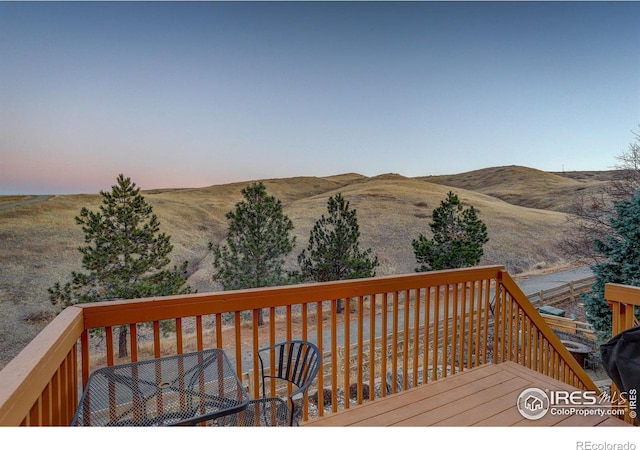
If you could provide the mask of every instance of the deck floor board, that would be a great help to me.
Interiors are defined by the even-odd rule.
[[[538,420],[531,420],[522,416],[517,407],[517,398],[525,388],[534,387],[545,390],[559,390],[576,391],[576,388],[512,362],[506,362],[499,364],[487,364],[396,394],[309,421],[304,426],[371,426],[539,426],[631,426],[621,420],[607,415],[571,413],[553,414],[549,412]]]

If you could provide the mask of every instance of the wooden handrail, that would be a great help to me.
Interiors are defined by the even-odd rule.
[[[0,371],[0,424],[13,426],[34,424],[43,425],[64,425],[70,422],[78,400],[78,380],[77,376],[76,343],[84,328],[81,308],[71,307],[64,310],[11,361]]]
[[[225,349],[255,395],[258,387],[257,350],[282,340],[300,338],[314,341],[325,356],[325,369],[319,373],[314,389],[318,390],[317,415],[324,415],[350,406],[349,402],[338,404],[339,390],[343,388],[348,399],[350,386],[358,388],[356,402],[372,401],[387,395],[384,383],[389,376],[402,378],[401,388],[432,381],[481,364],[511,360],[580,388],[597,390],[587,375],[551,330],[502,266],[480,267],[321,283],[85,304],[69,308],[61,314],[0,373],[0,425],[67,425],[70,421],[80,392],[92,371],[101,366],[214,347]],[[122,327],[126,330],[128,355],[124,358],[118,358],[117,341]],[[164,321],[168,321],[176,331],[164,334]],[[344,314],[337,314],[337,301],[345,301]],[[303,420],[308,420],[310,408],[307,402],[303,408]],[[264,326],[258,326],[259,310],[264,312]],[[362,395],[364,385],[369,385],[369,400]],[[325,400],[325,390],[330,391],[329,406]],[[352,360],[356,363],[353,367],[343,362]],[[390,393],[398,390],[394,382]],[[379,392],[376,383],[384,384]]]

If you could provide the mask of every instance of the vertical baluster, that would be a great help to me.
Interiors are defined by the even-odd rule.
[[[435,287],[434,296],[434,300],[433,307],[434,305],[433,326],[433,353],[432,376],[432,382],[438,379],[437,369],[439,358],[439,341],[440,319],[440,292],[441,286],[439,285]]]
[[[242,348],[241,325],[241,311],[234,311],[234,329],[235,333],[234,338],[234,342],[236,365],[236,369],[238,374],[243,374],[242,361]],[[258,328],[258,310],[254,310],[253,319],[253,327]]]
[[[287,306],[286,304],[286,340],[292,340],[293,338],[293,331],[292,327],[293,327],[292,305],[288,304]]]
[[[486,354],[486,343],[488,331],[488,327],[483,322],[483,316],[488,315],[487,307],[483,304],[485,280],[479,280],[478,283],[477,297],[476,318],[475,341],[475,362],[474,367],[486,362],[485,358]]]
[[[539,330],[538,331],[541,341],[541,369],[542,367],[541,373],[545,375],[549,375],[550,373],[549,363],[548,356],[548,352],[547,341]]]
[[[331,301],[331,308],[330,312],[331,316],[331,320],[330,324],[331,330],[332,362],[332,402],[331,404],[333,412],[337,412],[337,394],[338,382],[337,373],[338,369],[337,365],[338,361],[337,359],[338,355],[337,332],[337,300],[335,299]]]
[[[130,336],[131,358],[131,362],[136,362],[138,361],[138,357],[137,334],[137,326],[134,322],[134,324],[130,324]]]
[[[538,333],[536,328],[532,321],[530,324],[530,332],[532,341],[531,343],[532,347],[531,358],[532,369],[536,371],[540,371],[540,360],[539,362],[540,355],[540,351],[539,347],[540,343],[538,339]]]
[[[75,343],[72,350],[63,363],[62,369],[61,392],[62,399],[66,399],[63,403],[63,408],[62,412],[65,419],[63,425],[69,424],[73,417],[76,406],[79,401],[79,393],[77,388],[78,384],[77,359],[77,346]]]
[[[469,302],[468,313],[467,312],[469,326],[468,327],[467,338],[468,340],[466,344],[467,356],[466,367],[469,368],[473,367],[473,350],[474,348],[473,343],[474,319],[475,312],[476,308],[475,299],[475,294],[476,280],[469,283],[465,283],[465,294],[468,288],[469,292],[468,299]]]
[[[382,303],[381,307],[382,311],[381,324],[381,342],[380,346],[381,360],[381,364],[380,377],[382,381],[381,396],[385,398],[387,394],[386,389],[387,357],[388,359],[388,343],[387,339],[388,335],[388,293],[382,293]]]
[[[301,328],[302,326],[301,335],[303,340],[309,340],[308,335],[308,330],[309,326],[308,323],[308,303],[303,303],[301,306],[301,321],[302,319]]]
[[[111,326],[107,326],[109,327],[105,327],[105,336],[106,340],[105,342],[107,358],[107,365],[110,366],[114,365],[114,349],[113,330]]]
[[[495,300],[493,310],[494,325],[493,340],[493,349],[492,362],[496,364],[501,362],[499,351],[499,344],[500,344],[503,327],[503,324],[501,318],[501,293],[502,288],[500,284],[496,281],[495,288]]]
[[[196,318],[196,346],[198,351],[202,351],[204,347],[204,337],[203,320],[202,315],[197,315]]]
[[[485,364],[488,362],[489,343],[489,334],[491,331],[489,327],[489,319],[491,312],[491,305],[490,301],[491,297],[491,280],[484,280],[484,287],[483,328],[484,332],[483,333],[484,337],[482,363]],[[495,341],[497,337],[494,325],[493,336],[493,341]],[[496,322],[496,318],[494,314],[494,323]],[[495,363],[494,357],[492,354],[492,358]]]
[[[409,321],[410,305],[410,291],[406,290],[404,293],[404,300],[403,304],[404,310],[403,330],[402,334],[403,338],[403,357],[402,380],[402,389],[406,390],[408,387],[409,343],[410,337]]]
[[[178,354],[182,354],[184,352],[183,345],[183,335],[182,318],[176,318],[175,321],[175,326],[176,332],[175,330],[176,344],[176,350]]]
[[[363,296],[359,296],[357,301],[358,307],[357,314],[358,326],[357,359],[357,404],[362,404],[363,375],[364,347],[364,300]],[[350,386],[345,386],[345,396],[348,400],[350,396]]]
[[[499,345],[500,345],[500,352],[499,361],[502,362],[507,360],[507,355],[508,331],[509,327],[508,316],[509,309],[508,298],[506,289],[501,284],[500,296],[501,314],[500,318],[501,324],[501,333]]]
[[[430,322],[431,318],[430,312],[431,308],[431,287],[424,288],[424,318],[423,341],[423,360],[422,364],[423,370],[422,381],[425,385],[428,381],[428,372],[429,362],[430,346],[429,348],[430,341],[429,336],[431,328]]]
[[[301,306],[301,339],[309,341],[308,334],[308,304],[304,302]],[[309,400],[307,395],[304,400],[302,413],[303,415],[303,421],[307,421],[309,417],[308,418],[309,410]]]
[[[277,343],[278,339],[278,323],[277,312],[275,307],[269,307],[269,313],[270,329],[269,342],[268,346],[273,346]],[[275,369],[275,350],[271,350],[269,359],[270,363],[270,366],[268,370],[271,374]],[[276,379],[272,378],[271,377],[270,381],[269,392],[268,390],[270,396],[276,396]],[[260,370],[258,365],[254,365],[255,370],[258,371]],[[285,316],[285,329],[287,326],[287,319]],[[287,330],[285,330],[285,335],[286,337]]]
[[[520,338],[519,332],[520,330],[520,326],[519,319],[520,321],[519,309],[517,304],[510,294],[510,302],[509,302],[511,309],[510,319],[512,323],[512,337],[513,345],[510,349],[511,354],[509,359],[516,362],[516,363],[521,364],[520,357],[521,357]]]
[[[532,356],[532,346],[531,323],[529,317],[524,315],[524,313],[521,309],[521,313],[523,316],[523,327],[525,354],[525,362],[524,360],[525,367],[532,369],[533,367]]]
[[[157,391],[156,400],[156,410],[158,415],[164,415],[164,400],[163,398],[164,394],[162,389],[157,388],[162,382],[162,377],[161,362],[156,361],[154,365],[155,379],[156,387]],[[158,358],[158,356],[155,357]]]
[[[455,374],[456,368],[456,362],[459,357],[458,347],[457,349],[459,338],[459,317],[458,313],[459,299],[459,283],[455,283],[453,286],[453,296],[451,328],[452,339],[451,350],[451,374]]]
[[[369,368],[369,400],[375,400],[375,388],[377,352],[376,337],[376,320],[377,294],[370,294],[369,307],[370,314],[369,315]]]
[[[513,348],[516,344],[513,333],[514,333],[514,322],[515,318],[513,312],[513,303],[510,294],[505,290],[505,312],[506,334],[507,332],[506,339],[505,356],[505,360],[512,361],[513,359]]]
[[[413,316],[414,320],[413,327],[413,352],[412,359],[413,375],[412,382],[413,386],[418,386],[418,371],[420,364],[419,358],[420,342],[420,323],[421,289],[415,289],[414,291],[415,295],[414,300]]]
[[[41,406],[42,412],[41,414],[40,425],[45,426],[51,425],[51,399],[52,389],[51,382],[48,382],[44,388],[41,394],[42,403]]]
[[[277,326],[276,307],[269,307],[269,340],[268,344],[263,346],[272,346],[276,344],[277,336]],[[255,328],[259,328],[256,320],[255,324]],[[256,347],[256,351],[257,351],[259,347]]]
[[[448,283],[444,288],[444,306],[443,329],[443,334],[442,357],[442,377],[446,379],[449,365],[449,356],[448,352],[449,338],[449,323],[450,317],[449,313],[450,293],[450,286]]]
[[[64,365],[68,359],[68,355],[61,364],[61,365],[53,375],[51,382],[51,413],[52,411],[51,421],[49,425],[58,426],[65,424],[67,424],[63,421],[64,417],[65,402],[61,396],[62,382],[62,365]]]
[[[259,326],[257,326],[259,318],[260,310],[255,308],[252,312],[252,341],[251,348],[252,364],[250,374],[250,379],[249,383],[251,386],[251,390],[253,398],[257,398],[262,396],[260,389],[260,381],[259,374],[260,372],[258,360],[258,350],[260,349],[261,345],[259,337]],[[271,308],[269,314],[270,328],[274,322]]]
[[[224,348],[223,344],[222,325],[222,314],[216,314],[214,318],[215,326],[215,347],[220,348]]]
[[[157,321],[159,320],[153,321],[153,337],[154,353],[154,357],[158,359],[161,355],[160,340],[160,330],[159,321]]]
[[[324,344],[323,335],[323,302],[319,301],[316,304],[316,344],[322,356],[323,353]],[[324,366],[325,362],[323,358],[323,364],[318,373],[318,411],[320,416],[324,416]],[[333,373],[333,364],[331,367]]]
[[[397,390],[397,386],[398,356],[398,341],[399,327],[398,323],[399,307],[399,295],[398,291],[394,291],[393,296],[393,311],[392,318],[393,322],[392,339],[392,381],[391,392],[396,394]]]
[[[349,410],[350,404],[348,400],[349,396],[350,374],[351,368],[351,325],[351,320],[350,303],[349,299],[344,299],[345,306],[343,310],[343,326],[344,344],[343,342],[344,355],[343,368],[344,372],[342,381],[345,394],[345,399],[344,408]]]

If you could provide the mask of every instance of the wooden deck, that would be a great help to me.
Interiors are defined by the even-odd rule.
[[[560,414],[551,414],[551,409],[541,419],[533,420],[523,417],[517,407],[517,400],[521,392],[528,388],[559,391],[564,390],[574,392],[576,388],[511,362],[505,362],[500,364],[488,364],[393,395],[309,421],[305,426],[332,426],[336,427],[353,426],[539,426],[631,426],[622,420],[608,415]]]

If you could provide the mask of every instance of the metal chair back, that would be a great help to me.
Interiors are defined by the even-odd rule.
[[[302,403],[298,404],[295,397],[301,397],[303,402],[307,395],[308,390],[315,379],[321,366],[321,354],[318,348],[311,342],[300,340],[289,340],[259,350],[258,354],[261,368],[262,382],[262,392],[263,398],[273,397],[273,393],[267,394],[269,388],[275,384],[270,383],[270,379],[280,379],[292,384],[297,388],[287,395],[288,404],[291,411],[289,423],[293,424],[295,415]]]

